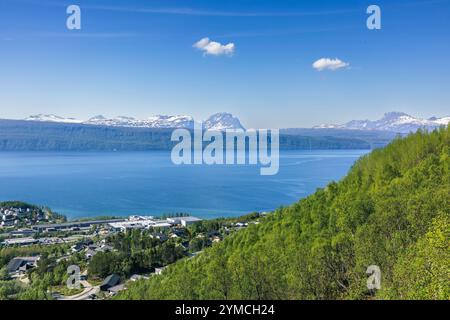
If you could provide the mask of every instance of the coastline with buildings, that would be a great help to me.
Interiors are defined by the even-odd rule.
[[[64,216],[53,213],[50,209],[46,209],[33,205],[22,202],[14,201],[8,202],[0,202],[0,237],[9,237],[0,242],[2,245],[29,245],[43,243],[58,243],[45,238],[39,239],[39,236],[50,235],[56,233],[81,234],[88,232],[97,227],[101,228],[104,235],[110,232],[124,232],[135,229],[140,230],[154,228],[170,228],[176,226],[186,227],[194,223],[204,220],[197,217],[185,215],[176,215],[165,218],[152,216],[132,215],[127,218],[119,218],[103,219],[97,218],[69,221]]]
[[[159,276],[173,263],[184,258],[190,259],[201,253],[204,249],[222,241],[226,237],[252,224],[257,224],[267,213],[254,213],[237,218],[221,218],[206,220],[185,214],[177,214],[159,217],[153,216],[131,215],[125,218],[109,217],[68,221],[64,216],[54,213],[49,209],[15,201],[0,203],[0,260],[3,280],[21,283],[21,292],[33,291],[37,281],[36,274],[53,273],[52,279],[66,279],[68,275],[66,268],[73,264],[82,266],[80,280],[81,286],[77,289],[68,289],[62,280],[49,280],[46,296],[58,300],[85,300],[108,299],[123,290],[127,290],[127,284],[154,276]],[[137,256],[133,257],[129,250],[136,252]],[[120,265],[128,266],[123,269],[115,267]],[[128,246],[137,246],[134,250]]]

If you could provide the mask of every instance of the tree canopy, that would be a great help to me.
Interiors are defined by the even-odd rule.
[[[397,139],[385,148],[376,150],[358,160],[344,179],[339,182],[332,182],[325,188],[291,206],[279,209],[265,217],[261,223],[252,225],[227,237],[224,241],[206,249],[195,258],[184,259],[172,265],[161,275],[130,284],[129,289],[118,295],[117,299],[366,299],[370,298],[401,299],[450,299],[450,128],[442,128],[431,132],[420,131],[405,138]],[[367,288],[367,267],[375,264],[381,269],[381,289],[375,292]]]

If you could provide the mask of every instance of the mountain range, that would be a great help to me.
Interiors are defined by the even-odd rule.
[[[402,112],[390,112],[385,114],[381,119],[373,121],[369,120],[353,120],[341,125],[331,124],[324,124],[314,127],[316,128],[325,129],[340,129],[363,130],[371,130],[388,131],[400,133],[408,133],[417,131],[420,127],[428,130],[432,130],[441,126],[446,125],[450,122],[450,117],[438,118],[434,117],[426,119],[417,118]]]
[[[80,120],[73,118],[67,118],[51,114],[39,114],[28,117],[24,120],[29,121],[50,122],[80,124],[105,126],[122,127],[149,128],[156,128],[160,129],[173,128],[178,128],[193,129],[195,121],[192,116],[180,115],[175,116],[167,115],[158,115],[149,117],[145,119],[137,119],[132,117],[120,116],[113,118],[107,118],[102,115],[98,115],[86,120]],[[223,113],[217,113],[211,116],[203,122],[203,128],[209,130],[215,130],[220,131],[228,129],[244,129],[238,118],[229,113],[221,112]]]
[[[174,128],[185,128],[191,130],[194,126],[194,119],[190,116],[154,116],[142,120],[124,116],[112,118],[96,116],[86,120],[39,114],[22,120],[0,119],[0,151],[132,151],[155,150],[170,150],[175,143],[170,139]],[[403,113],[394,112],[386,114],[381,120],[351,121],[344,125],[324,125],[311,128],[294,128],[280,129],[280,149],[288,150],[349,149],[373,149],[385,146],[398,136],[403,136],[420,128],[433,129],[439,126],[447,124],[450,118],[432,118],[425,120],[413,117]],[[203,122],[203,129],[222,131],[226,129],[244,129],[239,119],[228,113],[216,113]]]
[[[146,128],[162,129],[179,128],[193,129],[195,121],[192,116],[184,115],[170,116],[172,115],[158,115],[149,117],[145,119],[137,119],[132,117],[120,116],[113,118],[107,118],[101,115],[95,116],[87,120],[81,120],[73,118],[67,118],[51,114],[40,114],[27,117],[23,120],[29,121],[50,122],[80,124],[104,126]],[[385,114],[380,120],[353,120],[343,124],[324,124],[313,127],[315,129],[341,129],[371,131],[386,131],[405,134],[417,131],[420,128],[431,130],[450,123],[450,117],[422,119],[402,112],[390,112]],[[245,129],[238,118],[229,113],[222,112],[214,114],[207,119],[203,121],[203,128],[207,130],[213,130],[222,131],[228,129]]]

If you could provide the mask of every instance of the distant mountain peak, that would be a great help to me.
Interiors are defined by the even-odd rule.
[[[24,119],[30,121],[52,122],[69,123],[77,123],[91,125],[126,127],[157,128],[179,128],[194,129],[194,119],[192,116],[184,115],[159,115],[151,116],[145,119],[138,119],[127,116],[118,116],[114,118],[108,118],[102,115],[97,115],[85,121],[72,118],[66,118],[55,115],[37,114]],[[240,129],[243,128],[238,118],[229,113],[223,112],[221,113],[217,113],[208,118],[204,123],[204,128],[211,130]]]
[[[107,120],[105,119],[107,118],[102,115],[97,115],[95,116],[90,118],[88,121],[101,120]]]
[[[384,114],[384,115],[381,119],[373,121],[369,120],[352,120],[342,125],[328,124],[317,126],[314,128],[338,128],[343,129],[366,130],[372,130],[389,131],[401,133],[408,133],[417,131],[419,128],[423,128],[431,130],[443,125],[447,125],[450,121],[450,117],[440,118],[433,117],[428,119],[423,119],[415,117],[403,112],[389,112]]]
[[[93,125],[113,126],[124,127],[131,127],[154,128],[193,128],[193,121],[192,117],[188,116],[178,116],[160,115],[152,116],[145,119],[137,119],[133,117],[125,116],[117,116],[114,118],[107,118],[103,116],[98,116],[91,118],[87,121],[82,123]]]
[[[50,122],[72,123],[80,123],[83,121],[72,118],[66,118],[52,114],[39,114],[35,115],[31,115],[23,120],[30,121]]]
[[[222,112],[211,115],[207,120],[204,121],[203,125],[205,129],[210,130],[215,130],[238,129],[244,129],[244,128],[237,117],[235,117],[230,113],[225,112]]]

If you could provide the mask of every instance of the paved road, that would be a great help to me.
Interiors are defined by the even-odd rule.
[[[84,280],[80,282],[83,286],[85,289],[81,293],[71,296],[64,296],[60,295],[55,297],[57,301],[58,300],[87,300],[89,299],[89,295],[93,294],[97,294],[100,290],[99,286],[93,286],[88,282]]]

